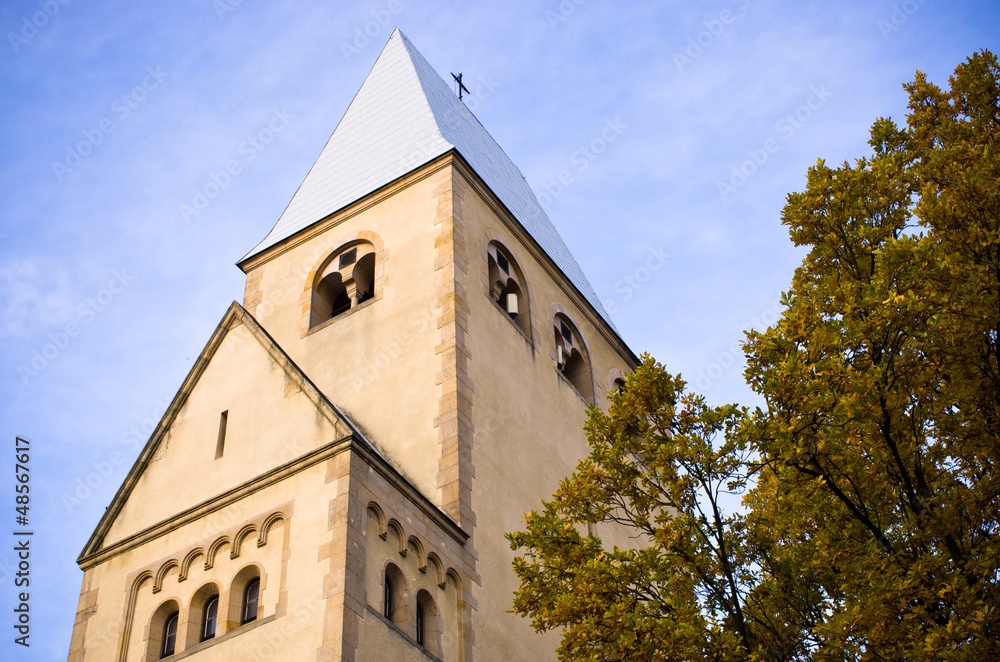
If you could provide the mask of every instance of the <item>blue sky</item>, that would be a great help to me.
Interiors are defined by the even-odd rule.
[[[778,299],[802,257],[779,222],[785,194],[803,188],[806,170],[820,157],[834,164],[867,154],[868,128],[877,116],[903,120],[907,98],[901,86],[919,69],[943,86],[958,63],[979,48],[1000,51],[1000,7],[994,1],[814,2],[740,0],[620,3],[592,0],[488,3],[395,1],[346,3],[182,0],[164,3],[5,0],[0,6],[0,339],[0,426],[8,451],[0,453],[0,615],[0,657],[39,660],[65,660],[81,578],[74,560],[158,419],[232,299],[242,300],[243,274],[233,264],[268,233],[325,143],[396,25],[440,73],[463,72],[472,94],[468,105],[526,175],[634,352],[650,352],[716,402],[758,403],[742,380],[741,329],[775,321]],[[14,647],[9,624],[13,597],[13,447],[16,434],[32,442],[32,648]],[[195,217],[181,212],[231,159],[241,167]],[[277,113],[287,120],[269,143],[252,142]]]

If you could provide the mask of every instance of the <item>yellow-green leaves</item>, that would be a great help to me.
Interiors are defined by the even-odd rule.
[[[507,536],[520,555],[513,566],[522,584],[513,601],[516,612],[531,618],[536,630],[565,628],[559,657],[565,660],[749,660],[765,635],[748,619],[744,597],[755,581],[754,558],[746,552],[748,534],[738,499],[748,488],[748,459],[753,452],[735,431],[744,412],[732,406],[711,408],[700,397],[684,391],[684,382],[648,357],[615,396],[607,414],[592,408],[587,426],[592,452],[560,487],[543,511],[528,514],[525,530]],[[602,537],[581,535],[581,524],[597,524]]]
[[[706,662],[1000,660],[1000,135],[1000,68],[994,55],[982,51],[957,68],[946,91],[918,75],[909,86],[910,111],[905,128],[878,118],[871,129],[872,155],[832,169],[821,160],[809,170],[805,191],[790,194],[781,216],[793,242],[810,249],[782,300],[786,310],[774,327],[747,333],[747,381],[767,404],[752,413],[734,406],[711,407],[647,355],[605,413],[593,408],[586,428],[592,453],[511,539],[519,585],[513,608],[540,630],[563,629],[560,659]]]
[[[822,164],[811,170],[806,192],[792,195],[782,215],[794,242],[810,245],[810,253],[796,274],[777,333],[749,334],[747,379],[768,404],[746,428],[757,439],[769,474],[760,476],[751,518],[782,533],[774,553],[822,591],[826,614],[813,631],[831,645],[811,652],[818,659],[998,659],[998,600],[1000,457],[1000,164],[995,151],[1000,132],[998,68],[995,56],[981,52],[959,67],[947,92],[929,84],[922,74],[909,86],[911,112],[905,130],[882,118],[872,128],[873,157],[831,171]]]

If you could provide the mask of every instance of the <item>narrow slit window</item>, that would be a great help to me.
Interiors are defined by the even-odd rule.
[[[503,254],[498,251],[496,257],[497,255],[497,263],[500,269],[504,271],[505,273],[509,273],[509,262]]]
[[[225,441],[227,426],[228,414],[228,410],[221,412],[215,459],[217,459],[223,456]]]
[[[386,575],[384,578],[383,605],[383,614],[387,619],[392,620],[394,610],[393,597],[393,586],[390,578]]]
[[[566,323],[561,321],[560,324],[561,330],[561,334],[567,342],[572,342],[572,333]]]

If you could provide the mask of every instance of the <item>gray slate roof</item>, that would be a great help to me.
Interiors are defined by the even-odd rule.
[[[542,208],[523,175],[474,116],[399,29],[395,30],[326,146],[270,233],[244,259],[249,258],[454,148],[455,148],[608,324],[615,327],[589,282]]]

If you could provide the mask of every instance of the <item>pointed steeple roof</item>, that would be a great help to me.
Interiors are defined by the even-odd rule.
[[[455,148],[613,330],[613,322],[518,168],[426,60],[397,27],[325,147],[271,232],[244,259],[255,255],[450,150]]]

